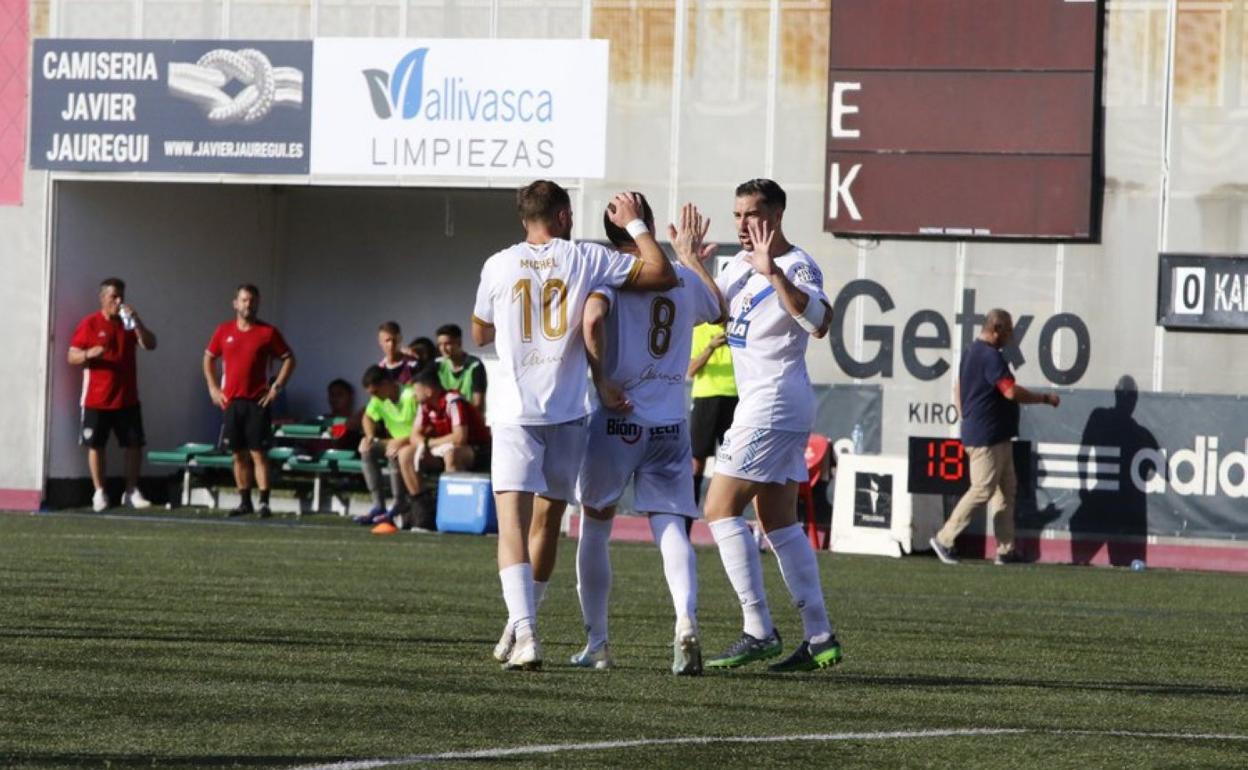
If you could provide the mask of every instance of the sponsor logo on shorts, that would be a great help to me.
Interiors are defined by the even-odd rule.
[[[89,427],[85,427],[82,432],[83,438],[86,440],[90,440],[94,433],[93,429]]]
[[[648,434],[651,439],[669,440],[678,439],[681,435],[681,424],[677,423],[672,425],[649,427]]]
[[[639,425],[629,422],[628,420],[616,418],[608,418],[606,426],[606,434],[609,436],[619,436],[624,443],[629,444],[635,444],[642,436],[642,429]]]

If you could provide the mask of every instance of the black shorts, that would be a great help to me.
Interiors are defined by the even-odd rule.
[[[124,448],[144,446],[146,442],[142,421],[140,404],[115,410],[105,410],[84,408],[81,415],[80,444],[99,449],[106,446],[110,433],[116,433],[119,446]]]
[[[692,454],[693,458],[705,458],[715,454],[717,445],[722,442],[725,433],[731,425],[738,399],[734,396],[714,396],[716,397],[694,398],[689,428],[691,440]]]
[[[256,401],[235,399],[229,402],[225,411],[221,440],[222,447],[230,451],[253,450],[267,450],[272,444],[271,413],[269,408],[261,407]]]

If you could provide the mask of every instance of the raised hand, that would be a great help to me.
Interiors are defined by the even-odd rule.
[[[673,225],[668,226],[669,239],[680,261],[688,267],[694,268],[697,263],[703,262],[716,251],[715,244],[703,244],[710,225],[710,219],[703,216],[694,204],[688,203],[682,207],[679,230]]]
[[[770,252],[775,233],[765,221],[752,220],[747,223],[749,233],[753,248],[748,257],[750,263],[754,270],[765,277],[770,277],[775,270],[775,262]]]
[[[632,193],[623,192],[615,195],[607,206],[609,220],[614,224],[622,228],[635,219],[639,219],[641,207],[637,199]]]

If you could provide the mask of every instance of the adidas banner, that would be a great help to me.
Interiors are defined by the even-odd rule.
[[[1064,392],[1060,409],[1023,409],[1020,438],[1031,443],[1030,467],[1020,474],[1019,525],[1029,529],[1062,528],[1076,536],[1121,535],[1239,539],[1248,536],[1248,401],[1238,397],[1139,393],[1126,377],[1117,390]],[[1034,501],[1027,499],[1034,489]]]

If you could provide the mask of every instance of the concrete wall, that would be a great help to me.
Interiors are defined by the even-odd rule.
[[[20,206],[0,208],[0,305],[6,318],[6,331],[0,344],[0,389],[5,395],[0,405],[0,507],[34,508],[38,506],[44,466],[43,435],[45,392],[47,380],[45,362],[47,294],[44,219],[46,175],[27,172],[25,179],[24,203]]]
[[[156,351],[138,353],[139,385],[148,442],[152,447],[170,447],[187,440],[216,440],[221,418],[207,396],[199,363],[216,324],[233,316],[230,302],[237,283],[256,282],[265,294],[262,315],[281,314],[281,299],[264,291],[276,282],[277,211],[271,187],[62,182],[56,186],[56,273],[52,293],[52,316],[49,478],[83,477],[87,474],[85,454],[77,444],[81,369],[69,366],[64,357],[74,328],[83,316],[97,309],[98,281],[113,274],[127,282],[127,299],[159,339]],[[112,472],[120,474],[119,454],[113,450]]]
[[[433,337],[436,327],[448,322],[461,325],[470,348],[470,315],[481,266],[489,255],[522,237],[511,191],[447,191],[412,189],[290,188],[283,194],[285,242],[281,260],[282,329],[298,357],[298,368],[288,392],[289,407],[295,414],[315,414],[325,410],[325,384],[339,376],[354,384],[362,406],[359,380],[365,368],[380,359],[376,327],[386,319],[400,322],[406,342],[417,336]]]

